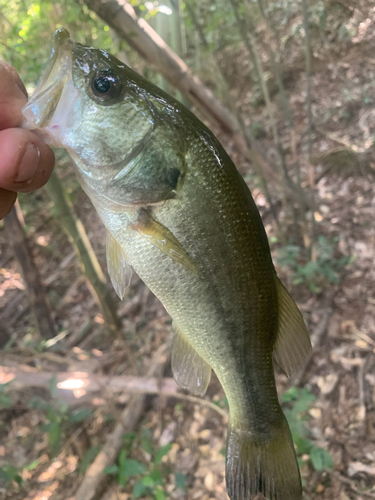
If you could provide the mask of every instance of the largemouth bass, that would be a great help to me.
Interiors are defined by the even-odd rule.
[[[259,492],[273,500],[299,500],[301,496],[301,481],[290,431],[278,401],[272,361],[273,354],[286,375],[300,367],[310,352],[311,347],[308,333],[298,308],[276,275],[265,231],[250,191],[223,148],[211,132],[185,107],[105,51],[84,46],[71,40],[67,31],[62,29],[55,33],[53,52],[45,72],[33,96],[24,109],[25,127],[38,130],[49,144],[65,148],[73,159],[82,186],[91,199],[107,230],[107,260],[110,277],[119,296],[123,297],[132,268],[163,303],[173,320],[172,370],[178,384],[198,395],[205,394],[213,368],[222,385],[228,400],[230,414],[227,440],[226,479],[230,500],[249,500]]]

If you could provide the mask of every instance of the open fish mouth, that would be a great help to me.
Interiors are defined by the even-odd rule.
[[[61,98],[64,87],[67,82],[72,79],[72,51],[74,43],[70,38],[69,32],[66,29],[62,28],[57,30],[53,37],[53,46],[51,56],[46,68],[37,86],[33,95],[24,107],[22,111],[25,119],[22,125],[23,128],[32,129],[42,129],[49,125]]]

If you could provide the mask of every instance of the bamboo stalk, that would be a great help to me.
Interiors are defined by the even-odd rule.
[[[297,180],[296,185],[299,195],[299,204],[298,211],[300,215],[300,219],[303,223],[306,220],[305,215],[305,208],[312,208],[313,202],[307,196],[302,187],[301,168],[297,153],[296,134],[294,123],[293,114],[285,89],[279,64],[275,53],[270,45],[268,48],[270,61],[272,70],[275,76],[276,82],[279,92],[281,104],[288,124],[290,128],[290,139],[292,158],[296,173]],[[279,35],[276,28],[266,13],[263,6],[263,0],[258,0],[258,6],[267,28],[268,32],[274,36],[276,41],[275,45],[278,55],[278,59],[280,59],[280,54],[278,51]],[[297,213],[295,215],[296,234],[300,235]],[[304,242],[306,239],[305,223],[301,229]]]
[[[23,279],[26,286],[28,300],[34,315],[36,322],[36,326],[42,338],[49,339],[56,336],[57,331],[48,299],[45,288],[42,284],[39,272],[32,257],[32,253],[28,239],[25,232],[22,214],[17,201],[10,213],[4,219],[4,223],[8,237],[12,245],[15,255],[22,270]]]
[[[311,160],[312,152],[312,139],[313,119],[312,112],[311,89],[312,70],[311,49],[310,41],[309,20],[309,15],[306,0],[302,0],[303,14],[303,23],[305,34],[305,57],[306,67],[307,89],[306,103],[307,103],[308,130],[308,146],[309,160]],[[313,180],[310,178],[310,182],[312,182],[312,188],[313,186]]]
[[[53,172],[46,186],[47,192],[54,204],[54,212],[57,219],[63,228],[74,248],[80,263],[83,272],[87,279],[88,284],[92,293],[103,313],[103,315],[111,331],[116,331],[120,325],[120,321],[117,315],[115,306],[106,283],[106,279],[88,238],[86,232],[82,223],[75,213],[73,206],[66,196],[57,174]]]
[[[236,0],[230,0],[241,35],[251,58],[254,62],[255,67],[259,78],[259,81],[264,98],[268,115],[270,120],[274,143],[278,151],[280,159],[280,170],[281,176],[284,180],[285,184],[294,189],[294,183],[290,177],[286,167],[285,156],[278,132],[276,120],[267,84],[264,75],[264,70],[261,58],[259,55],[255,39],[253,35],[246,25],[244,21],[240,16],[238,10],[238,5]]]
[[[113,0],[85,0],[86,5],[99,16],[123,38],[135,50],[150,64],[154,67],[194,105],[204,114],[213,125],[218,126],[221,130],[232,138],[233,142],[242,154],[251,161],[254,156],[258,157],[263,169],[263,173],[268,179],[277,184],[277,168],[270,160],[260,144],[252,138],[252,147],[253,151],[249,151],[244,137],[240,132],[236,118],[217,100],[213,94],[191,71],[184,61],[174,53],[171,49],[151,27],[145,20],[137,17],[133,8],[127,1]]]
[[[311,159],[312,155],[312,137],[313,123],[312,106],[311,91],[312,69],[309,23],[309,15],[306,0],[302,0],[303,16],[303,22],[305,34],[305,47],[306,67],[307,89],[306,103],[307,103],[308,133],[308,144],[309,166],[309,181],[311,189],[314,189],[315,182],[314,169]],[[316,239],[316,228],[315,213],[314,198],[311,214],[312,212],[311,219],[312,226],[311,233],[310,255],[312,259],[314,257],[313,246]]]

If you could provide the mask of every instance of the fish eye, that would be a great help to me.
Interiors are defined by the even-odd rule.
[[[103,69],[95,72],[94,76],[92,77],[91,84],[91,88],[94,95],[101,101],[107,101],[116,99],[120,95],[122,86],[119,77],[114,73],[111,70]]]

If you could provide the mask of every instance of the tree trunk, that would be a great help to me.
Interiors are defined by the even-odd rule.
[[[101,308],[105,319],[110,329],[114,331],[120,326],[120,321],[117,316],[116,309],[108,288],[106,284],[106,280],[100,265],[94,252],[83,225],[79,218],[75,214],[73,206],[67,198],[55,172],[53,172],[46,186],[48,194],[54,204],[54,214],[68,236],[73,245],[84,273],[90,286],[90,289],[98,304]]]
[[[53,338],[57,333],[55,324],[45,288],[42,284],[38,270],[33,259],[28,239],[23,226],[23,220],[18,201],[10,213],[4,219],[4,223],[8,237],[11,243],[16,257],[22,270],[23,280],[26,286],[27,294],[30,306],[35,316],[37,328],[41,336],[46,339]]]

